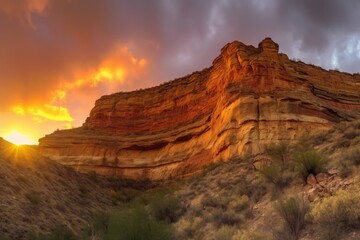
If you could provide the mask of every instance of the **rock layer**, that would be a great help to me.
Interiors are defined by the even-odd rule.
[[[42,154],[60,162],[74,167],[81,171],[94,171],[101,174],[136,179],[163,179],[191,174],[200,170],[206,164],[221,160],[225,161],[233,157],[261,153],[265,146],[283,141],[292,141],[304,133],[314,133],[329,128],[333,123],[358,117],[360,113],[360,75],[325,70],[319,67],[289,60],[286,55],[278,52],[279,46],[267,37],[256,48],[236,41],[226,45],[210,67],[182,78],[148,89],[105,96],[96,101],[95,106],[83,126],[76,129],[57,131],[40,139],[39,146]]]

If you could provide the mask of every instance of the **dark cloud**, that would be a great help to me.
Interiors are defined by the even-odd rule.
[[[305,0],[301,1],[291,0],[160,0],[156,1],[140,0],[66,0],[5,0],[0,2],[0,80],[2,94],[0,94],[0,113],[9,115],[9,109],[18,104],[33,106],[49,104],[66,107],[77,124],[81,124],[97,96],[117,91],[137,89],[153,85],[185,75],[208,66],[227,42],[237,40],[257,46],[258,42],[269,35],[280,44],[280,50],[286,53],[292,58],[296,58],[328,68],[335,68],[351,72],[360,72],[360,13],[360,0]],[[108,81],[105,69],[110,61],[111,71],[123,70],[127,73],[120,79]],[[64,91],[68,94],[60,101],[54,101],[54,93],[58,91]],[[100,76],[106,79],[94,86],[95,75]],[[77,85],[82,77],[89,79]],[[144,58],[145,65],[138,64]],[[83,112],[78,111],[79,105]],[[118,66],[112,66],[118,61]]]

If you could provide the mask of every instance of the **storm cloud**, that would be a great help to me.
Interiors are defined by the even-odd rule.
[[[119,0],[5,0],[0,2],[0,81],[1,85],[0,104],[0,124],[7,127],[0,130],[0,136],[20,125],[33,124],[34,129],[41,129],[37,137],[59,128],[81,125],[94,103],[101,95],[153,86],[211,65],[212,60],[219,54],[219,50],[228,42],[236,40],[257,46],[258,42],[268,36],[280,44],[280,51],[287,53],[290,58],[294,58],[330,69],[336,68],[343,71],[360,72],[360,2],[356,0],[343,1],[339,0],[289,0],[160,0],[156,1],[140,0],[123,1]]]

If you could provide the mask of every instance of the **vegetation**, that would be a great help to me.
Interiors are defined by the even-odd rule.
[[[324,157],[319,153],[313,150],[298,150],[294,155],[294,159],[298,171],[302,176],[305,180],[311,174],[315,175],[319,173],[324,171],[324,169],[326,161]]]
[[[288,198],[290,199],[284,200],[280,200],[275,206],[276,211],[284,221],[285,224],[283,230],[275,234],[276,239],[285,239],[289,236],[293,237],[296,240],[299,236],[300,231],[304,228],[305,222],[305,216],[308,212],[309,208],[302,199],[297,198],[293,197]]]
[[[17,232],[9,234],[4,227],[10,216],[6,208],[1,209],[0,228],[0,239],[62,239],[98,240],[103,239],[167,239],[180,240],[184,239],[257,240],[291,240],[310,235],[323,240],[341,239],[348,235],[360,233],[360,189],[350,187],[359,180],[360,152],[359,148],[360,138],[356,133],[360,128],[360,123],[354,125],[344,124],[335,129],[316,137],[302,138],[294,145],[279,144],[268,147],[266,152],[271,159],[270,164],[267,157],[262,163],[252,156],[245,159],[237,158],[229,161],[210,164],[204,168],[204,173],[188,178],[177,184],[170,183],[163,186],[146,180],[141,182],[121,179],[106,179],[94,173],[85,176],[66,170],[52,169],[48,174],[60,171],[62,177],[55,180],[51,175],[35,175],[36,179],[20,175],[14,178],[16,187],[13,192],[22,201],[24,211],[17,215],[25,224],[29,222],[34,225],[34,219],[44,213],[43,208],[49,207],[46,216],[57,210],[66,216],[66,225],[72,228],[60,227],[55,229],[49,224],[60,225],[54,219],[58,212],[51,218],[39,221],[36,226],[47,227],[39,230],[43,234],[31,233],[21,226],[12,226],[13,229],[20,228]],[[311,203],[307,202],[310,186],[301,183],[310,173],[315,175],[321,172],[325,174],[318,175],[320,183],[324,185]],[[50,193],[67,200],[66,204],[52,200],[48,203],[43,199],[49,199],[46,188],[36,188],[36,186],[50,183],[55,191]],[[84,231],[76,224],[90,222]],[[290,197],[304,191],[304,198]],[[89,215],[89,208],[98,214]],[[341,141],[347,142],[339,148]],[[43,182],[36,180],[42,178],[47,180]],[[84,218],[77,218],[77,215],[84,215]],[[264,162],[264,167],[257,169]],[[347,190],[339,190],[342,186]],[[9,180],[7,184],[15,183]]]
[[[28,237],[28,240],[77,240],[77,238],[73,232],[69,229],[66,227],[59,227],[55,229],[54,229],[52,233],[46,234],[42,234],[38,235],[33,233],[30,233]]]
[[[104,234],[103,239],[113,240],[126,240],[130,239],[137,240],[163,240],[172,239],[172,231],[171,227],[168,223],[161,221],[156,220],[154,217],[150,216],[144,206],[140,205],[136,205],[131,207],[123,209],[119,212],[111,216],[109,221],[107,230]]]
[[[40,194],[34,191],[29,191],[31,192],[27,192],[25,195],[28,200],[33,204],[36,205],[40,204],[41,200],[40,196],[38,195]]]
[[[279,143],[281,144],[271,146],[266,149],[267,154],[271,157],[274,163],[278,166],[280,166],[281,171],[284,171],[287,167],[289,161],[290,155],[290,145],[284,142]]]
[[[327,197],[321,201],[315,204],[312,209],[311,213],[314,219],[314,222],[320,224],[320,230],[323,235],[323,239],[340,239],[343,234],[351,230],[355,230],[360,228],[360,187],[356,187],[349,190],[341,190],[336,193],[336,195]]]

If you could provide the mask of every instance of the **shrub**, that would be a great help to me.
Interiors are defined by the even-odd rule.
[[[320,225],[320,229],[322,233],[324,238],[333,239],[340,239],[340,235],[345,232],[349,230],[354,230],[360,228],[360,186],[355,188],[346,190],[341,190],[336,193],[336,195],[327,197],[316,203],[312,209],[311,213],[313,217],[314,221]]]
[[[34,191],[31,191],[27,193],[26,192],[25,196],[32,204],[37,205],[41,202],[41,197],[40,199],[39,193],[38,193]]]
[[[66,227],[57,227],[49,234],[44,235],[42,234],[38,235],[33,233],[30,233],[27,239],[30,240],[74,240],[78,239],[74,233],[69,229]]]
[[[225,210],[221,209],[213,209],[212,212],[212,220],[218,228],[219,227],[225,225],[230,225],[232,226],[243,222],[243,217],[242,215],[237,213],[230,209]]]
[[[270,238],[266,238],[264,235],[258,234],[260,233],[251,232],[248,230],[238,230],[234,235],[232,238],[232,240],[267,240]]]
[[[163,240],[172,239],[173,233],[171,226],[167,223],[163,221],[159,221],[149,215],[146,210],[143,206],[134,206],[134,207],[125,209],[116,214],[111,217],[109,224],[109,228],[106,234],[103,239],[130,240],[128,239],[137,240]]]
[[[292,176],[292,175],[289,171],[285,170],[281,170],[280,166],[274,163],[271,164],[260,169],[259,168],[259,172],[264,176],[264,178],[274,184],[278,189],[282,189],[288,185],[291,180]]]
[[[150,207],[150,212],[154,215],[157,220],[166,221],[172,223],[176,221],[184,212],[184,209],[181,204],[179,200],[173,196],[168,194],[164,195],[160,193],[155,193],[151,200]]]
[[[236,212],[237,212],[241,211],[250,207],[250,201],[248,196],[247,195],[243,195],[241,196],[236,198],[229,202],[228,207]]]
[[[259,171],[265,178],[267,180],[275,184],[276,184],[280,181],[281,177],[280,168],[275,164],[271,164],[267,166],[262,167],[264,168],[259,169]]]
[[[271,146],[266,149],[266,153],[272,158],[273,162],[275,162],[280,166],[282,171],[286,169],[288,161],[289,161],[289,146],[287,143],[283,142],[279,143],[281,144]]]
[[[315,175],[323,171],[324,170],[325,162],[325,158],[319,153],[313,150],[300,150],[302,151],[297,151],[294,155],[294,160],[296,164],[298,170],[301,175],[306,179],[308,175],[312,174]]]
[[[202,198],[201,203],[203,206],[204,207],[208,207],[217,208],[219,206],[219,202],[218,201],[215,197],[210,195],[211,194],[205,194]]]
[[[105,233],[108,231],[110,218],[110,214],[106,212],[101,212],[97,214],[96,214],[93,220],[92,229],[92,231],[99,233]]]
[[[232,226],[230,226],[224,225],[215,232],[215,240],[230,240],[232,239],[234,234],[235,234],[235,228]]]
[[[305,224],[305,216],[307,213],[309,209],[308,207],[302,199],[292,197],[286,200],[281,200],[275,205],[275,209],[278,213],[285,223],[284,228],[285,232],[287,232],[296,239],[298,238],[299,234],[300,230],[301,231]]]
[[[351,162],[353,164],[357,166],[360,166],[360,149],[357,147],[353,148],[351,148],[346,151],[344,155],[344,159]]]
[[[176,224],[176,239],[191,239],[195,237],[195,234],[196,232],[200,227],[203,221],[202,218],[198,217],[194,217],[194,218],[187,219],[183,218],[179,220]]]

